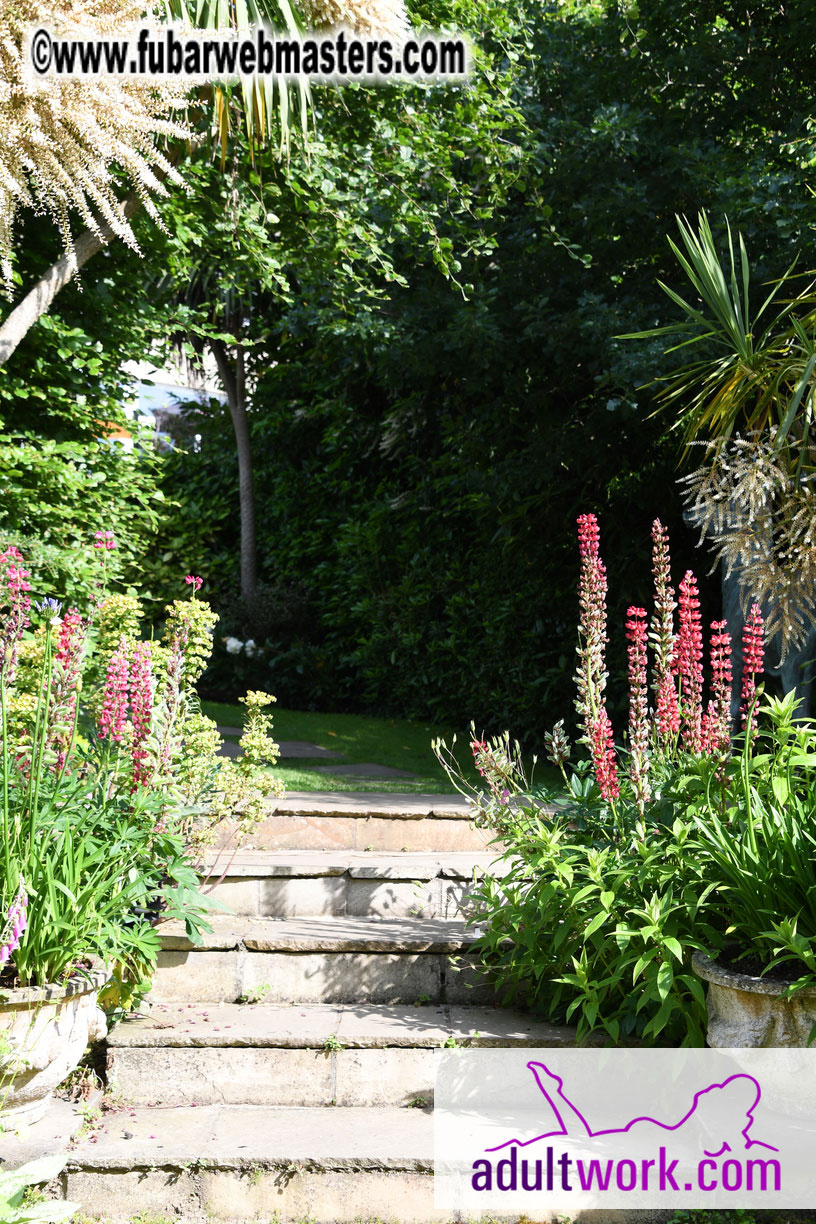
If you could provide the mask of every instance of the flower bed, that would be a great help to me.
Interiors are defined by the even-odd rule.
[[[694,575],[686,572],[676,595],[671,581],[668,539],[659,521],[653,527],[654,610],[633,607],[628,610],[629,712],[625,747],[616,746],[606,700],[607,582],[594,515],[578,519],[581,574],[576,708],[581,742],[588,754],[568,773],[571,750],[562,720],[547,738],[548,754],[563,774],[563,790],[534,791],[523,770],[520,752],[508,734],[488,742],[474,737],[471,749],[486,785],[473,795],[479,820],[490,826],[505,849],[506,873],[483,881],[477,888],[474,919],[481,931],[476,950],[508,998],[519,995],[559,1021],[575,1019],[583,1035],[600,1028],[614,1040],[703,1045],[706,1026],[705,993],[691,963],[694,952],[719,953],[729,944],[733,958],[753,957],[761,973],[782,972],[790,994],[816,983],[816,724],[796,717],[796,698],[772,699],[762,694],[763,634],[761,610],[754,603],[746,624],[737,726],[732,725],[731,640],[724,621],[712,621],[709,651],[709,698],[705,700],[702,620]],[[435,748],[455,784],[468,793],[450,749],[440,742]]]
[[[190,598],[169,605],[164,635],[158,642],[140,638],[141,606],[133,595],[107,593],[104,584],[105,559],[115,543],[111,532],[99,532],[94,545],[102,560],[99,595],[88,610],[65,609],[50,596],[32,604],[28,571],[16,547],[0,552],[0,650],[0,911],[7,916],[0,940],[0,993],[32,986],[53,988],[88,977],[87,964],[102,963],[113,982],[106,995],[109,1006],[126,1006],[136,991],[147,989],[159,946],[155,918],[183,918],[189,938],[199,943],[213,903],[199,885],[198,866],[203,851],[229,832],[238,837],[264,815],[266,797],[282,789],[267,768],[278,756],[266,707],[275,699],[264,693],[248,693],[242,757],[234,762],[217,755],[221,743],[215,723],[202,715],[194,687],[209,655],[215,616],[198,595],[201,580],[189,575]],[[16,1070],[11,1056],[4,1061],[0,1108],[27,1056],[21,1045]]]

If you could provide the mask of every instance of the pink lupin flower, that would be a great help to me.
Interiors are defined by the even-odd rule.
[[[680,584],[679,593],[679,630],[676,645],[675,659],[681,687],[681,712],[684,742],[691,751],[700,754],[703,750],[702,702],[703,686],[703,643],[700,610],[697,585],[693,572],[689,570]]]
[[[99,720],[98,731],[100,738],[109,738],[118,743],[122,740],[125,729],[128,705],[129,673],[128,646],[126,638],[122,637],[116,651],[112,655],[108,665],[103,693],[103,705]]]
[[[764,623],[759,603],[755,601],[752,605],[743,633],[742,648],[743,658],[740,714],[743,728],[747,725],[751,708],[756,698],[757,686],[757,678],[764,670]]]
[[[187,575],[185,578],[185,583],[194,587],[193,594],[197,593],[201,588],[203,584],[203,579],[200,577],[192,575]]]
[[[591,739],[590,726],[597,718],[602,706],[607,674],[605,665],[607,580],[605,568],[599,553],[599,530],[596,515],[588,514],[578,517],[578,535],[581,566],[579,589],[580,617],[579,621],[578,666],[575,678],[578,692],[576,707],[582,722],[586,741]]]
[[[628,641],[629,713],[630,774],[636,800],[642,813],[645,804],[651,800],[651,791],[649,781],[649,743],[650,731],[648,715],[647,676],[647,633],[645,608],[631,607],[627,610],[626,634]]]
[[[669,671],[662,676],[658,690],[655,714],[655,719],[659,735],[664,741],[673,738],[678,732],[680,728],[680,710],[676,683],[673,673]]]
[[[95,531],[93,547],[98,550],[110,551],[116,548],[114,532],[109,530],[101,531]]]
[[[87,622],[75,608],[70,608],[63,615],[58,627],[48,720],[47,743],[57,749],[56,770],[64,769],[72,732],[64,728],[73,726],[77,702],[77,689],[81,676],[83,651],[88,628]]]
[[[600,793],[603,799],[610,801],[618,797],[620,793],[614,741],[611,723],[606,709],[604,706],[592,723],[590,729],[590,745],[596,777]]]
[[[669,543],[668,533],[659,520],[655,519],[652,526],[652,568],[655,589],[654,610],[650,625],[650,636],[655,656],[654,679],[654,693],[659,693],[664,677],[671,672],[674,646],[674,610],[676,606],[675,593],[671,583]]]
[[[0,554],[0,606],[8,605],[8,612],[0,626],[0,680],[11,685],[16,669],[20,641],[29,622],[30,598],[29,571],[24,568],[22,553],[14,546],[10,546]]]
[[[131,653],[129,678],[130,684],[130,696],[133,732],[132,750],[133,778],[133,789],[145,783],[149,776],[148,762],[149,754],[145,746],[151,727],[153,697],[152,654],[149,642],[138,642]]]
[[[729,747],[731,734],[731,704],[732,682],[731,638],[727,630],[727,622],[723,620],[711,623],[710,653],[712,684],[712,699],[709,704],[705,720],[706,746],[708,752],[715,753],[722,752]]]

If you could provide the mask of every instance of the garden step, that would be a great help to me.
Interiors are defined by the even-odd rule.
[[[576,1045],[575,1029],[554,1026],[521,1013],[474,1007],[259,1006],[201,1003],[187,1006],[158,1005],[148,1017],[123,1022],[111,1032],[108,1042],[108,1084],[123,1100],[142,1105],[262,1104],[296,1106],[408,1105],[433,1099],[434,1049],[444,1045],[560,1047]]]
[[[388,854],[360,851],[285,851],[241,850],[229,864],[215,859],[210,865],[216,877],[226,868],[225,876],[212,893],[238,915],[262,917],[330,916],[456,918],[465,902],[474,874],[485,874],[496,857],[490,852]],[[492,871],[502,870],[502,863],[496,863]]]
[[[492,838],[490,830],[477,829],[470,821],[470,804],[460,795],[369,794],[362,792],[290,792],[285,799],[272,801],[269,817],[252,830],[251,841],[253,848],[276,850],[293,849],[337,849],[410,852],[484,851]]]
[[[377,1218],[419,1221],[450,1218],[433,1209],[433,1119],[426,1110],[386,1108],[291,1109],[247,1105],[168,1108],[137,1108],[106,1116],[96,1133],[76,1145],[61,1183],[64,1196],[82,1204],[83,1212],[114,1222],[131,1221],[136,1206],[142,1215],[165,1216],[186,1221],[216,1221],[231,1224],[274,1218],[283,1220],[346,1221]]]
[[[492,991],[466,960],[460,970],[451,966],[450,955],[466,953],[476,936],[462,922],[442,920],[345,918],[277,919],[215,918],[212,933],[204,935],[202,946],[192,946],[180,923],[166,923],[159,928],[162,946],[154,979],[153,997],[159,1002],[233,1001],[262,994],[269,1003],[308,1002],[412,1003],[417,1001],[493,1003]]]

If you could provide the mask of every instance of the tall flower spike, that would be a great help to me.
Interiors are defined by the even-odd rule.
[[[152,650],[149,642],[144,641],[136,644],[131,652],[129,678],[133,736],[131,749],[133,770],[132,786],[134,790],[148,780],[150,774],[149,763],[149,753],[145,745],[151,730],[153,699]]]
[[[747,723],[751,707],[755,701],[757,688],[757,676],[762,673],[764,666],[764,621],[759,603],[753,602],[743,634],[743,659],[740,715],[743,729]]]
[[[681,701],[680,706],[683,740],[691,752],[699,754],[704,751],[702,714],[703,676],[703,642],[699,600],[696,580],[692,570],[687,572],[679,587],[679,631],[676,646],[676,664],[681,686]]]
[[[731,638],[727,630],[727,622],[723,620],[711,624],[710,652],[712,684],[712,699],[708,706],[706,723],[707,727],[708,750],[714,753],[723,752],[729,747],[731,734],[731,702],[732,680]]]
[[[596,517],[592,513],[578,517],[578,534],[581,569],[579,587],[579,621],[578,666],[575,677],[578,693],[576,704],[586,741],[590,742],[592,737],[591,726],[602,708],[607,676],[605,664],[607,579],[605,568],[599,554],[599,530]]]
[[[117,743],[121,742],[125,731],[128,705],[129,674],[128,647],[127,638],[122,637],[119,646],[112,656],[108,665],[103,695],[103,705],[99,720],[99,738],[109,738]]]
[[[57,751],[56,770],[62,770],[65,765],[72,737],[82,670],[82,659],[88,628],[87,622],[75,608],[69,608],[61,619],[56,618],[58,628],[48,716],[47,743]]]
[[[650,731],[648,715],[647,678],[647,634],[645,609],[630,606],[627,613],[626,634],[628,641],[629,719],[630,774],[636,800],[642,814],[645,804],[651,800],[651,790],[649,780],[649,745]]]
[[[654,612],[650,625],[650,638],[654,653],[654,678],[653,687],[655,695],[659,694],[665,677],[672,669],[674,642],[674,610],[677,605],[674,590],[671,583],[669,543],[668,533],[659,520],[655,519],[652,526],[653,558],[653,572],[655,592],[654,601]]]
[[[590,744],[594,767],[599,790],[603,799],[610,801],[618,797],[620,793],[614,741],[611,723],[606,709],[604,706],[592,723],[590,729]]]
[[[20,641],[29,622],[30,596],[29,571],[23,567],[23,556],[14,545],[0,553],[0,607],[5,606],[9,609],[0,624],[0,679],[9,685],[13,682],[17,664]]]

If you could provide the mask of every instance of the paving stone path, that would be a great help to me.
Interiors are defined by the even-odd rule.
[[[150,1212],[189,1224],[282,1220],[345,1221],[376,1218],[403,1221],[439,1220],[433,1208],[433,1051],[450,1039],[484,1045],[554,1046],[574,1043],[574,1034],[495,1007],[491,992],[467,960],[471,937],[461,918],[474,872],[486,870],[493,858],[460,796],[345,793],[294,793],[278,803],[254,838],[255,845],[237,854],[216,892],[233,914],[218,917],[202,946],[192,946],[180,924],[165,924],[150,1014],[118,1024],[108,1038],[108,1079],[122,1112],[104,1114],[99,1129],[76,1142],[62,1186],[64,1195],[111,1222]],[[450,954],[464,958],[464,969],[453,971]]]
[[[361,780],[374,781],[382,779],[413,778],[419,776],[411,772],[371,762],[313,766],[316,772],[341,776],[356,777]],[[281,760],[301,759],[313,761],[331,759],[343,761],[343,754],[307,741],[290,741],[284,740],[279,743]],[[242,733],[242,729],[235,726],[219,726],[218,730],[224,738],[219,753],[227,758],[236,759],[241,755],[240,748],[236,740]]]

